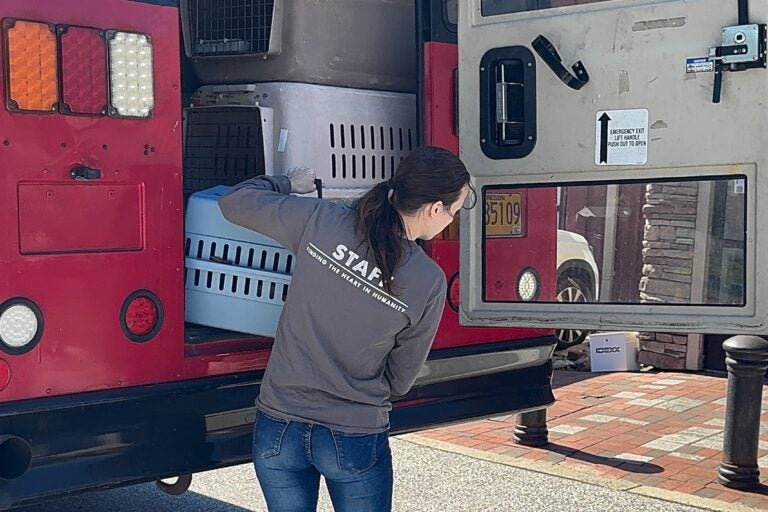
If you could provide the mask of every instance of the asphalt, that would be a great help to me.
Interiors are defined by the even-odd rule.
[[[560,512],[606,511],[683,512],[702,510],[641,495],[541,473],[422,445],[397,437],[391,441],[395,465],[395,512],[489,512],[493,511]],[[106,511],[215,512],[267,511],[251,465],[244,465],[196,475],[189,492],[179,497],[167,497],[151,484],[70,497],[43,505],[25,508],[24,512]],[[332,511],[329,499],[321,485],[321,498],[318,510],[322,512]]]

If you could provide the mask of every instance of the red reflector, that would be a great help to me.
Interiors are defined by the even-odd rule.
[[[11,376],[11,369],[9,364],[5,360],[0,360],[0,391],[4,390],[10,382]]]
[[[125,324],[128,330],[136,336],[146,336],[154,329],[158,321],[158,310],[156,305],[153,301],[146,297],[140,296],[132,301],[128,306],[125,315]]]
[[[448,287],[448,297],[447,297],[449,306],[456,312],[460,311],[459,310],[460,300],[460,289],[459,274],[457,273],[449,280]]]
[[[452,284],[450,291],[450,297],[451,301],[455,304],[460,304],[460,284],[457,278]]]
[[[98,30],[78,27],[65,27],[61,36],[62,88],[63,112],[68,113],[101,115],[106,113],[107,97],[106,44]]]

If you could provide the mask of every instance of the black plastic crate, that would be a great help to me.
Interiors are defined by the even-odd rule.
[[[261,115],[259,107],[200,107],[186,109],[186,119],[183,168],[183,186],[185,202],[192,193],[218,185],[234,185],[242,181],[265,173],[265,157]]]

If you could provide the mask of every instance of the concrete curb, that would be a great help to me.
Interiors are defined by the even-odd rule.
[[[577,481],[614,490],[623,491],[689,506],[720,512],[760,512],[760,509],[739,504],[726,502],[659,488],[641,485],[627,480],[610,478],[590,471],[571,467],[566,467],[546,462],[510,457],[428,438],[417,434],[406,434],[397,436],[397,440],[402,440],[423,446],[517,468]]]

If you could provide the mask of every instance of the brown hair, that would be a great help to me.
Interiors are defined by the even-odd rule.
[[[469,184],[470,176],[463,162],[452,153],[444,149],[435,147],[423,147],[414,151],[402,160],[392,178],[377,185],[353,204],[357,212],[356,228],[359,235],[363,236],[382,274],[385,290],[394,294],[396,289],[392,283],[392,277],[405,252],[407,246],[405,228],[401,216],[413,214],[426,204],[440,201],[447,206],[457,201],[464,186]]]

